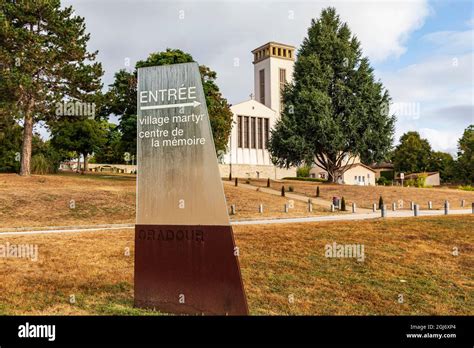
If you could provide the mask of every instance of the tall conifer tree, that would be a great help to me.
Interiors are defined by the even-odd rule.
[[[30,175],[31,167],[33,128],[36,123],[43,120],[54,120],[61,116],[56,113],[58,103],[67,100],[73,102],[94,102],[97,92],[101,87],[100,78],[103,74],[101,65],[95,61],[97,52],[88,52],[87,45],[90,36],[85,31],[84,18],[75,15],[72,7],[61,8],[60,0],[40,0],[36,1],[0,1],[0,8],[0,99],[2,111],[6,110],[23,122],[23,137],[20,175]]]
[[[360,44],[347,25],[341,22],[333,7],[322,10],[321,16],[317,21],[313,19],[307,35],[299,49],[292,83],[286,86],[283,93],[284,110],[272,133],[269,146],[275,164],[286,167],[315,164],[328,172],[330,181],[336,181],[338,176],[344,171],[344,163],[350,163],[358,156],[365,162],[375,162],[382,159],[392,145],[395,118],[388,113],[390,97],[381,82],[376,82],[368,59],[362,56]]]

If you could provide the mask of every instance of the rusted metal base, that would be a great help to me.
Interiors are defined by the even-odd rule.
[[[237,257],[234,250],[235,245],[231,226],[207,226],[169,225],[136,225],[135,232],[135,307],[154,308],[163,312],[183,314],[238,315],[248,315],[248,309]]]

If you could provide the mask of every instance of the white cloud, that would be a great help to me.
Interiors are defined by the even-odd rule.
[[[426,0],[405,1],[397,1],[383,0],[381,1],[354,1],[358,6],[349,6],[341,4],[341,6],[336,6],[353,31],[362,42],[365,54],[375,61],[381,61],[389,57],[400,57],[406,50],[406,41],[411,33],[422,26],[426,18],[431,12]]]
[[[397,113],[396,138],[396,144],[401,135],[407,131],[416,130],[423,136],[427,138],[435,150],[447,152],[455,154],[458,140],[467,126],[474,123],[473,79],[474,55],[472,51],[470,53],[455,55],[436,54],[436,50],[433,56],[424,60],[395,71],[378,73],[390,93],[394,103],[409,105]],[[445,52],[445,46],[452,44],[448,40],[441,46],[437,52]]]
[[[384,84],[389,90],[391,95],[395,102],[416,102],[421,103],[434,102],[448,104],[444,106],[461,103],[469,103],[472,97],[472,73],[474,61],[474,52],[457,56],[435,56],[415,64],[410,65],[396,71],[384,72],[378,72]]]
[[[421,39],[436,45],[437,45],[442,52],[452,54],[467,51],[472,51],[474,43],[473,42],[474,30],[467,30],[463,31],[444,31],[434,32],[426,35]]]
[[[114,72],[124,67],[124,60],[129,56],[132,68],[137,59],[145,59],[149,53],[167,48],[180,48],[190,53],[202,64],[208,65],[218,72],[218,83],[226,97],[234,103],[247,99],[253,88],[253,71],[251,50],[268,41],[278,41],[299,46],[305,37],[312,18],[318,18],[322,9],[328,6],[334,6],[339,14],[361,41],[364,54],[374,61],[380,61],[392,56],[399,57],[406,49],[405,42],[410,33],[420,27],[430,12],[427,0],[397,1],[393,0],[367,1],[344,0],[336,1],[224,1],[132,1],[128,0],[114,1],[66,0],[63,5],[73,5],[77,14],[85,17],[88,31],[91,35],[90,48],[99,50],[99,57],[106,71],[105,84],[111,83]],[[236,57],[240,59],[241,67],[236,69],[233,63]]]
[[[422,137],[428,139],[434,151],[439,151],[448,152],[454,155],[456,152],[458,139],[460,138],[460,134],[456,131],[446,130],[439,130],[431,128],[422,128],[418,131]]]

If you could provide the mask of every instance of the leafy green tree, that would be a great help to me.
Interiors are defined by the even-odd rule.
[[[216,152],[223,151],[221,152],[226,152],[228,141],[232,127],[232,119],[233,115],[227,100],[222,95],[215,81],[217,77],[217,73],[202,65],[199,68],[203,82],[203,88],[209,115],[210,121]]]
[[[194,62],[193,56],[178,49],[167,49],[166,51],[151,53],[147,59],[136,63],[135,72],[129,72],[121,70],[115,74],[115,80],[106,96],[108,107],[105,109],[108,114],[112,113],[120,117],[120,123],[119,128],[122,134],[122,149],[132,154],[136,154],[136,128],[137,112],[136,108],[137,100],[137,69],[143,67],[176,64]],[[218,74],[205,66],[199,66],[200,70],[206,102],[208,108],[210,120],[216,151],[225,151],[232,126],[232,113],[229,105],[226,99],[222,95],[215,81]]]
[[[428,140],[421,138],[419,132],[411,131],[402,135],[400,139],[400,144],[395,149],[393,153],[393,162],[395,171],[399,172],[410,173],[425,172],[429,170],[431,163],[431,155],[432,151]]]
[[[0,115],[0,172],[19,172],[21,144],[22,131],[21,126],[19,126],[11,115]]]
[[[106,127],[106,134],[105,136],[106,140],[94,153],[94,162],[98,163],[119,164],[124,163],[124,153],[120,150],[121,146],[121,134],[116,124],[108,123]]]
[[[458,153],[457,166],[457,174],[458,180],[468,183],[474,183],[474,125],[469,125],[465,130],[462,136],[458,142]]]
[[[443,182],[449,182],[453,180],[455,175],[455,162],[452,156],[448,153],[440,152],[441,151],[436,151],[431,153],[429,171],[437,171],[440,173],[440,177]]]
[[[32,164],[32,173],[35,173],[34,166],[34,162],[33,160],[36,156],[46,163],[47,168],[48,169],[44,172],[49,174],[53,173],[57,173],[59,169],[60,163],[64,158],[62,152],[53,147],[50,140],[45,141],[41,138],[39,134],[34,134],[32,144],[33,151]]]
[[[126,152],[136,156],[137,122],[137,79],[135,74],[122,69],[115,74],[115,81],[109,86],[109,90],[105,96],[105,104],[102,112],[106,115],[114,114],[120,118],[119,125],[117,130],[121,132],[120,149],[122,156]]]
[[[89,52],[86,47],[90,36],[85,31],[84,19],[75,15],[72,7],[61,8],[60,0],[50,0],[46,1],[1,1],[0,6],[0,80],[0,107],[23,121],[23,132],[20,175],[29,175],[31,171],[30,165],[32,153],[33,128],[38,121],[57,118],[57,104],[65,100],[85,102],[93,102],[97,91],[101,88],[100,79],[102,72],[101,65],[95,61],[97,52]]]
[[[106,136],[106,126],[105,121],[97,121],[92,119],[76,120],[71,120],[67,119],[54,125],[51,129],[52,137],[51,142],[54,147],[63,151],[73,151],[80,155],[82,155],[84,159],[84,164],[82,171],[87,171],[87,157],[95,151],[97,151],[103,146],[107,139]]]
[[[333,7],[322,10],[321,17],[316,21],[312,20],[308,33],[300,48],[295,66],[293,82],[285,87],[283,94],[284,110],[271,135],[269,146],[275,164],[286,167],[313,164],[327,171],[330,181],[336,181],[338,173],[342,173],[345,161],[353,161],[357,155],[366,163],[379,162],[392,145],[395,117],[388,115],[389,95],[380,82],[376,82],[368,59],[362,56],[360,44],[347,25],[341,22]]]

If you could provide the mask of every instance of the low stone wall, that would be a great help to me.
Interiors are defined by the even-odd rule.
[[[247,178],[260,178],[264,179],[268,178],[276,180],[281,179],[284,177],[296,177],[296,168],[284,169],[286,168],[280,168],[270,165],[258,165],[236,164],[232,164],[232,177]],[[229,177],[230,168],[230,164],[219,164],[219,168],[221,177],[225,178]]]
[[[126,173],[128,174],[133,173],[135,173],[137,169],[136,165],[111,164],[101,164],[89,163],[88,166],[88,171],[101,172]]]

